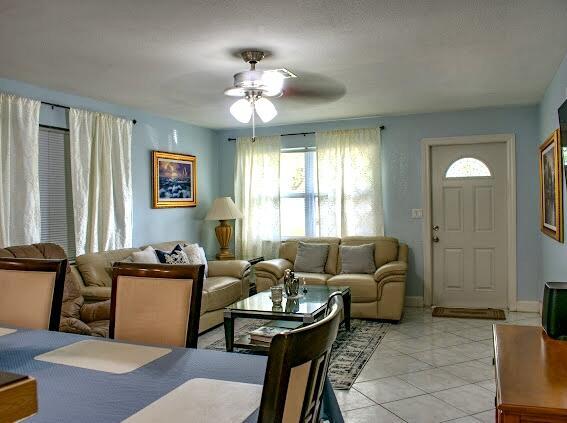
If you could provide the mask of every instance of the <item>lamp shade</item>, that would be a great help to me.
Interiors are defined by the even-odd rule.
[[[205,218],[205,220],[226,220],[239,219],[243,218],[243,214],[241,212],[236,206],[231,197],[220,197],[215,199],[211,208]]]

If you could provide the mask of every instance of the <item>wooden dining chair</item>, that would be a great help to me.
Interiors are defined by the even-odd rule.
[[[0,258],[0,323],[28,329],[39,329],[57,331],[59,327],[67,263],[67,259],[54,260],[48,259]]]
[[[204,274],[204,266],[130,263],[116,263],[113,268],[109,338],[150,344],[197,348],[197,343]]]
[[[328,367],[332,345],[336,338],[341,318],[343,303],[341,293],[335,293],[329,298],[326,317],[318,322],[308,326],[279,335],[275,336],[271,342],[258,419],[258,423],[305,423],[313,423],[318,422],[324,385],[327,375]]]

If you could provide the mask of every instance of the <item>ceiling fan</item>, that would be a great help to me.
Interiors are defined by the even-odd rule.
[[[225,95],[235,97],[242,97],[230,106],[230,112],[234,118],[243,123],[248,123],[252,119],[253,139],[255,141],[255,115],[259,116],[264,123],[269,122],[278,115],[275,105],[268,98],[280,97],[284,99],[299,100],[303,102],[319,103],[337,100],[343,96],[346,91],[343,85],[325,76],[306,72],[298,75],[284,68],[265,70],[257,70],[256,65],[269,54],[260,50],[243,50],[238,53],[243,60],[250,65],[250,69],[235,74],[233,86],[224,91]]]

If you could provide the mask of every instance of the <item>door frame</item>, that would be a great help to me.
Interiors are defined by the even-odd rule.
[[[433,278],[432,245],[431,241],[432,235],[432,213],[431,148],[436,146],[495,143],[505,143],[506,149],[507,166],[508,170],[507,175],[508,192],[507,199],[507,209],[508,233],[507,240],[508,264],[507,295],[508,309],[515,312],[517,308],[517,279],[516,256],[516,177],[515,134],[496,134],[491,135],[464,136],[437,138],[425,138],[421,140],[422,152],[422,182],[423,216],[422,234],[423,244],[424,280],[424,295],[423,300],[425,306],[431,306],[433,301]]]

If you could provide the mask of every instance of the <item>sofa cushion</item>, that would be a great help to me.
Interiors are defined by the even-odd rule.
[[[158,249],[166,251],[170,251],[179,244],[183,246],[183,245],[187,244],[187,242],[183,240],[178,240],[180,241],[169,241],[157,243],[153,243],[145,245],[139,247],[139,249],[143,249],[151,245],[154,249]]]
[[[292,263],[294,263],[296,259],[298,244],[300,242],[310,243],[329,244],[329,250],[324,272],[328,274],[337,274],[337,265],[338,247],[340,242],[340,238],[328,237],[301,237],[303,238],[288,239],[281,243],[279,253],[279,257],[287,260]]]
[[[329,244],[320,244],[299,242],[296,258],[294,265],[294,270],[298,272],[323,273],[327,259],[329,247]]]
[[[241,280],[236,278],[224,276],[217,276],[205,279],[203,286],[203,295],[201,303],[201,314],[206,312],[223,308],[239,300],[242,292],[241,285]]]
[[[194,265],[199,265],[203,264],[205,267],[204,273],[205,279],[208,275],[208,265],[205,252],[203,248],[198,245],[200,244],[183,244],[183,250],[188,258],[189,264]]]
[[[178,244],[171,252],[159,250],[155,250],[160,263],[165,264],[179,265],[180,264],[189,264],[189,260],[186,253],[183,250],[182,246]]]
[[[300,278],[303,277],[306,279],[306,284],[319,285],[325,285],[327,280],[333,276],[333,275],[322,273],[295,272],[295,276]]]
[[[376,268],[374,256],[374,252],[375,244],[365,244],[358,246],[350,246],[342,245],[340,246],[341,258],[341,274],[351,274],[358,273],[371,274],[375,272]]]
[[[113,263],[123,260],[131,256],[133,252],[141,250],[135,248],[115,250],[106,252],[90,253],[82,255],[76,258],[76,264],[82,276],[84,282],[86,286],[90,286],[111,287],[112,283],[112,278],[111,276]]]
[[[154,247],[148,246],[142,250],[133,252],[131,256],[131,261],[134,263],[160,263],[156,253]]]
[[[364,274],[341,274],[331,277],[327,282],[327,286],[349,286],[351,290],[352,302],[372,302],[377,300],[377,284],[372,275]]]
[[[378,268],[389,262],[394,261],[398,259],[398,251],[399,243],[397,239],[395,238],[380,236],[353,236],[351,237],[344,237],[341,241],[341,245],[352,246],[374,243],[375,245],[375,249],[374,253],[376,268]],[[340,272],[340,256],[339,258],[339,274]]]

